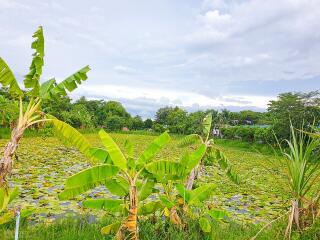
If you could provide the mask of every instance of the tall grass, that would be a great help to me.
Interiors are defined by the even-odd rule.
[[[259,225],[242,225],[234,223],[223,223],[213,222],[214,230],[210,235],[206,235],[201,232],[197,220],[188,220],[186,225],[183,229],[179,228],[168,222],[160,218],[152,218],[148,219],[140,220],[140,240],[157,240],[161,239],[168,240],[207,240],[211,239],[215,240],[246,240],[251,238],[259,230]],[[27,222],[22,223],[19,240],[95,240],[112,239],[112,236],[105,236],[100,233],[100,228],[105,225],[110,223],[115,220],[109,217],[93,223],[88,217],[81,217],[77,218],[68,218],[57,221],[51,224],[31,224]],[[283,239],[283,230],[286,222],[279,222],[266,230],[257,238],[262,240],[279,239]],[[309,240],[315,240],[320,238],[320,221],[319,221],[301,235],[297,232],[293,232],[294,239]],[[14,223],[4,226],[0,226],[0,239],[7,240],[13,239],[14,235]]]
[[[285,171],[289,190],[291,197],[291,211],[288,224],[286,231],[286,235],[290,236],[293,224],[300,230],[306,226],[307,222],[302,221],[306,221],[311,217],[310,214],[312,214],[312,223],[317,212],[317,206],[313,205],[318,202],[320,195],[318,194],[320,189],[316,191],[318,195],[314,196],[311,195],[311,191],[315,188],[320,176],[320,159],[319,155],[316,151],[320,144],[319,140],[311,138],[302,131],[295,131],[291,124],[291,140],[284,140],[287,146],[284,150],[279,142],[279,147],[284,157],[283,163]],[[313,208],[310,213],[310,206]]]

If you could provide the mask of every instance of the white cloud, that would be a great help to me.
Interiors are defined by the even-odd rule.
[[[208,27],[221,28],[225,27],[226,25],[231,23],[231,15],[227,14],[222,14],[218,11],[220,10],[211,10],[207,12],[202,16],[200,17],[204,24],[208,26]]]
[[[116,65],[115,67],[114,65],[114,70],[119,73],[122,74],[130,74],[137,73],[137,70],[133,68],[121,65]]]
[[[178,91],[167,89],[137,87],[117,85],[88,85],[86,86],[81,86],[75,94],[80,97],[83,94],[87,96],[93,96],[104,99],[122,99],[124,98],[130,100],[140,99],[144,98],[161,105],[177,105],[186,108],[196,105],[200,107],[226,107],[230,106],[235,107],[243,107],[247,106],[250,107],[254,106],[258,108],[266,108],[269,101],[275,98],[271,96],[267,97],[263,96],[237,95],[229,95],[213,97],[209,97],[195,92]]]

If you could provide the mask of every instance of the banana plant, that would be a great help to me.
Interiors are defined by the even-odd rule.
[[[185,137],[180,141],[179,146],[184,147],[189,146],[194,144],[198,144],[200,149],[202,147],[202,153],[201,160],[192,170],[187,180],[186,185],[186,190],[191,190],[193,187],[195,179],[197,178],[200,172],[200,168],[202,163],[205,159],[209,162],[213,162],[215,161],[219,164],[220,168],[225,171],[227,175],[231,180],[237,184],[240,184],[240,179],[234,170],[232,166],[226,157],[219,149],[215,148],[214,144],[214,140],[210,137],[211,135],[212,121],[212,114],[210,111],[203,120],[202,126],[203,130],[202,134],[191,134]]]
[[[201,186],[192,190],[187,190],[183,184],[176,184],[175,191],[169,191],[160,196],[160,200],[165,207],[164,210],[164,215],[169,217],[170,221],[179,226],[185,225],[182,221],[180,216],[187,216],[193,218],[199,218],[199,209],[204,208],[204,201],[208,200],[212,194],[215,189],[215,184],[204,184]],[[196,211],[192,210],[196,209]]]
[[[157,201],[141,204],[149,195],[158,191],[154,185],[159,181],[165,179],[181,179],[186,176],[187,169],[181,163],[167,160],[154,160],[155,156],[170,140],[170,135],[166,132],[156,138],[142,153],[138,158],[134,158],[134,152],[133,145],[127,140],[124,146],[125,152],[121,151],[119,146],[114,141],[110,135],[103,130],[99,130],[99,136],[105,148],[93,148],[84,141],[77,146],[81,151],[92,158],[98,160],[98,164],[82,171],[68,178],[65,183],[64,189],[59,195],[60,200],[70,199],[91,189],[100,185],[105,185],[108,190],[114,195],[118,196],[120,199],[88,199],[83,202],[83,206],[86,207],[105,210],[109,213],[119,213],[125,216],[122,221],[116,222],[102,228],[101,232],[105,234],[116,234],[117,239],[122,239],[127,238],[134,239],[138,239],[138,216],[152,213],[162,208],[161,202]],[[80,142],[73,139],[73,135],[79,137],[75,130],[65,126],[61,128],[61,133],[68,132],[63,135],[71,142]],[[55,121],[56,125],[61,123]]]
[[[4,60],[0,56],[0,86],[7,87],[11,96],[19,101],[19,116],[12,131],[10,140],[4,149],[4,153],[0,161],[0,186],[5,186],[7,182],[7,178],[11,173],[13,165],[13,160],[20,141],[23,136],[25,130],[30,127],[41,122],[50,121],[41,110],[41,102],[45,99],[52,99],[67,95],[67,91],[71,92],[78,87],[78,85],[87,79],[87,73],[90,69],[89,66],[85,66],[59,83],[53,78],[40,83],[40,79],[44,62],[44,39],[42,26],[41,25],[33,35],[34,40],[32,43],[31,47],[34,51],[32,61],[28,73],[24,78],[24,84],[25,92],[21,89],[12,71]],[[25,109],[22,99],[24,98],[28,100],[27,106]]]

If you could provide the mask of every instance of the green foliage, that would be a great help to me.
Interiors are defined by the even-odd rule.
[[[175,133],[179,133],[184,134],[186,129],[187,123],[187,112],[177,107],[173,108],[169,107],[164,107],[166,108],[161,108],[157,111],[155,123],[159,124],[165,127],[165,129],[169,130],[169,132]]]
[[[120,207],[123,203],[123,201],[121,200],[109,199],[91,199],[83,201],[83,206],[87,208],[98,209],[102,209],[108,212],[119,212],[121,208]]]
[[[286,175],[292,198],[298,201],[302,204],[306,196],[309,192],[314,187],[317,180],[319,179],[320,175],[318,171],[320,168],[320,157],[316,150],[317,150],[320,145],[320,141],[316,139],[309,138],[305,133],[301,131],[298,133],[295,132],[291,124],[291,140],[285,140],[288,146],[288,149],[282,149],[280,145],[279,146],[281,149],[282,153],[285,158],[284,165],[286,169]]]
[[[74,127],[79,129],[88,129],[93,128],[93,124],[91,115],[83,105],[72,105],[70,111],[65,111],[61,112],[61,116],[64,121]]]
[[[312,124],[319,125],[320,123],[320,100],[319,92],[315,92],[305,93],[284,93],[279,95],[277,100],[271,101],[269,105],[268,110],[272,120],[272,126],[273,130],[277,136],[281,140],[290,138],[290,121],[294,128],[302,128],[309,131],[308,127],[314,125]]]
[[[166,132],[165,132],[162,134],[153,141],[144,151],[140,156],[137,162],[137,164],[143,164],[147,163],[152,159],[154,158],[156,153],[168,143],[171,139],[168,133]]]
[[[207,114],[203,121],[203,133],[206,137],[206,139],[208,139],[211,131],[212,123],[212,114],[211,112]]]
[[[5,98],[0,95],[0,126],[3,127],[8,127],[12,126],[13,122],[18,118],[19,114],[19,109],[18,105],[16,101]]]
[[[258,127],[250,126],[231,126],[227,127],[224,127],[220,128],[220,130],[224,138],[229,139],[238,139],[244,141],[250,142],[267,143],[271,143],[275,142],[274,134],[271,127],[262,127],[256,126]]]
[[[133,155],[133,145],[127,140],[124,147],[126,151],[125,155],[109,134],[103,130],[99,130],[99,136],[105,147],[107,154],[98,149],[91,149],[88,153],[95,154],[90,157],[101,157],[100,162],[102,162],[107,158],[111,159],[112,164],[105,164],[92,167],[82,171],[68,178],[65,183],[65,189],[58,195],[61,200],[72,198],[93,188],[100,185],[105,185],[111,193],[123,197],[123,201],[114,201],[110,199],[91,199],[83,202],[83,206],[98,209],[103,209],[109,212],[118,212],[123,213],[123,207],[122,202],[128,205],[129,218],[122,222],[122,227],[118,230],[122,233],[124,227],[132,234],[137,235],[137,223],[138,201],[142,201],[148,197],[152,193],[158,191],[154,189],[155,182],[154,179],[158,177],[153,175],[149,168],[154,162],[151,161],[157,153],[170,139],[169,135],[165,133],[155,139],[145,150],[137,160]],[[149,203],[143,206],[145,207],[138,213],[148,213],[152,210],[158,210],[159,206],[157,204]],[[114,233],[114,228],[120,226],[116,225],[109,225],[101,229],[101,232],[107,234]],[[162,173],[170,178],[173,178],[174,173],[165,168]],[[72,138],[72,135],[65,135],[67,139]],[[127,198],[125,198],[129,193],[129,202],[126,203]],[[176,162],[169,162],[173,164]]]
[[[211,232],[211,226],[210,222],[207,218],[203,217],[199,219],[199,223],[200,227],[203,232],[207,233]]]
[[[196,142],[200,140],[201,142],[201,137],[197,134],[192,134],[185,136],[181,141],[180,139],[179,147],[186,147],[196,143]]]
[[[0,56],[0,84],[4,87],[9,87],[9,93],[13,96],[23,96],[23,92],[20,88],[11,70],[3,59]]]
[[[144,122],[144,128],[147,129],[151,129],[153,124],[153,121],[150,119],[146,119]]]
[[[131,121],[132,121],[132,129],[135,130],[141,130],[145,128],[144,122],[143,121],[141,117],[137,115],[138,116],[133,117]]]
[[[65,141],[70,144],[71,144],[76,147],[84,154],[89,157],[91,157],[92,156],[90,150],[92,148],[91,145],[87,139],[80,133],[75,129],[66,123],[57,119],[53,117],[49,116],[48,119],[50,119],[50,123],[52,124],[56,134],[61,140]]]
[[[32,88],[28,95],[35,97],[39,96],[40,86],[39,82],[41,74],[42,74],[42,68],[44,64],[44,39],[42,27],[40,26],[37,31],[33,34],[33,38],[35,38],[34,42],[32,43],[31,48],[35,50],[31,64],[29,68],[30,69],[29,73],[25,76],[24,83],[25,88]]]
[[[108,164],[103,164],[105,165],[100,165],[89,168],[78,173],[67,179],[65,183],[65,189],[59,195],[59,199],[62,200],[69,199],[87,191],[88,190],[100,185],[107,183],[107,180],[117,174],[119,170],[118,168],[112,165]]]
[[[100,138],[106,149],[114,165],[118,167],[122,170],[126,170],[127,168],[127,160],[117,144],[114,141],[109,134],[107,134],[104,130],[100,130],[99,133]]]
[[[89,66],[84,67],[68,77],[61,82],[57,84],[55,79],[51,79],[43,83],[40,88],[41,88],[40,93],[41,93],[40,97],[43,99],[54,99],[58,97],[63,97],[67,96],[67,91],[71,92],[77,88],[82,82],[83,81],[87,80],[87,72],[91,70],[90,69]]]
[[[212,194],[216,187],[215,185],[211,184],[205,184],[195,189],[191,190],[187,190],[182,184],[178,184],[176,187],[177,190],[179,194],[187,205],[199,205],[204,201],[208,199]]]
[[[211,222],[213,231],[209,234],[202,234],[198,219],[185,219],[188,224],[188,228],[180,228],[169,222],[163,221],[159,218],[140,219],[140,240],[147,240],[169,239],[182,240],[188,239],[197,240],[221,239],[228,240],[246,240],[251,238],[262,227],[256,224],[244,225],[231,222],[227,225],[220,222]],[[76,240],[80,239],[111,240],[112,238],[101,234],[97,229],[110,224],[119,225],[113,227],[111,234],[115,234],[120,226],[121,222],[115,222],[114,217],[107,217],[94,222],[87,216],[76,216],[76,217],[60,219],[55,221],[51,224],[43,223],[36,224],[25,221],[21,224],[19,239],[26,240],[30,239],[35,240],[57,240]],[[277,240],[283,240],[283,230],[284,222],[280,222],[275,224],[268,228],[257,239],[266,240],[272,239]],[[319,220],[315,226],[302,233],[295,233],[292,239],[307,240],[315,240],[319,238]],[[14,239],[14,224],[0,227],[0,239]]]

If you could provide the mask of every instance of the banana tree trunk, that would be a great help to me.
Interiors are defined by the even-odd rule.
[[[188,190],[192,190],[195,179],[198,177],[200,166],[200,164],[197,165],[197,166],[192,169],[192,171],[191,171],[186,183],[186,189]]]
[[[22,129],[14,128],[12,132],[11,138],[10,140],[5,147],[3,157],[1,158],[0,165],[0,186],[5,185],[7,176],[11,174],[13,162],[13,157],[18,147],[20,139],[21,139],[24,132],[24,129]]]
[[[177,212],[177,210],[176,206],[173,206],[170,210],[170,221],[175,224],[179,226],[183,225],[182,224],[182,222]]]
[[[137,216],[138,210],[138,204],[137,189],[135,185],[135,184],[130,186],[130,194],[129,192],[130,204],[129,214],[128,216],[125,225],[127,230],[128,230],[130,238],[128,239],[137,240],[138,240],[138,226],[137,222],[138,218]]]

